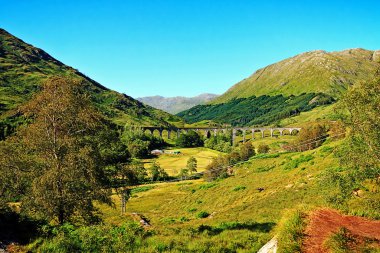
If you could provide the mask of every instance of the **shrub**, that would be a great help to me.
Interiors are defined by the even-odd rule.
[[[196,217],[199,218],[207,218],[210,214],[208,212],[204,211],[199,211],[201,212],[197,213]]]
[[[246,186],[235,186],[237,187],[233,188],[233,191],[238,191],[247,189],[246,188]]]
[[[268,145],[264,144],[260,144],[258,147],[258,153],[260,154],[264,154],[268,153],[270,149]]]
[[[314,156],[310,154],[305,156],[303,155],[300,156],[300,157],[290,161],[285,167],[285,169],[291,169],[298,168],[299,165],[305,162],[306,162],[310,161],[314,159]]]
[[[301,252],[303,233],[305,226],[305,222],[303,219],[305,215],[302,211],[298,210],[294,210],[292,211],[288,211],[284,216],[280,222],[277,229],[278,239],[278,252],[291,252],[293,253],[297,252]]]

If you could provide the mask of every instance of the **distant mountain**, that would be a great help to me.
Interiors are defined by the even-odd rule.
[[[32,95],[39,91],[43,82],[50,76],[65,76],[77,79],[83,80],[85,85],[91,96],[95,106],[106,116],[119,125],[130,123],[141,125],[156,126],[166,126],[171,124],[167,122],[180,122],[181,119],[170,114],[148,106],[126,95],[111,90],[107,88],[73,68],[66,65],[54,58],[44,51],[24,42],[2,29],[0,29],[0,120],[11,117],[17,112],[17,107],[21,105],[30,99]]]
[[[211,102],[213,104],[217,104],[226,102],[234,98],[247,98],[252,96],[271,95],[282,95],[286,96],[293,95],[299,95],[303,93],[324,93],[338,99],[349,87],[357,82],[373,80],[375,73],[380,69],[380,50],[374,51],[362,49],[350,49],[339,52],[313,51],[300,54],[273,64],[258,70],[249,77],[232,86],[229,90]]]
[[[151,96],[138,98],[136,99],[140,101],[155,108],[174,114],[183,111],[192,107],[200,104],[204,104],[216,98],[218,95],[206,93],[193,97],[183,97],[181,96],[173,97]]]

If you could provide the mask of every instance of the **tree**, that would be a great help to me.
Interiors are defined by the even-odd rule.
[[[341,114],[350,130],[346,139],[336,153],[339,158],[342,167],[337,170],[331,170],[326,173],[323,183],[334,185],[338,191],[331,194],[328,198],[329,202],[336,205],[346,205],[359,189],[366,189],[366,196],[360,199],[361,204],[366,206],[369,213],[371,212],[378,213],[380,205],[379,193],[380,179],[380,115],[379,107],[380,103],[380,77],[372,82],[354,85],[341,100],[341,105],[344,110]],[[340,130],[339,132],[345,134],[345,127],[339,126]]]
[[[185,179],[184,178],[186,179],[189,175],[189,169],[187,168],[182,168],[180,171],[179,176],[181,179]]]
[[[122,140],[125,144],[129,152],[133,158],[143,158],[149,156],[149,151],[162,146],[165,144],[164,140],[161,138],[153,135],[145,134],[141,128],[129,125],[125,125],[122,136]]]
[[[326,139],[327,135],[328,136],[326,127],[323,125],[317,123],[310,126],[301,130],[296,141],[293,144],[289,145],[283,147],[286,149],[292,151],[302,151],[311,150],[321,146]]]
[[[192,173],[197,172],[197,159],[195,157],[191,156],[188,160],[187,162],[187,166],[186,166],[189,172]]]
[[[251,142],[246,142],[242,144],[240,144],[240,152],[239,152],[241,160],[245,161],[249,159],[251,157],[255,155],[255,151],[253,146]]]
[[[79,216],[88,221],[95,217],[96,209],[92,202],[96,200],[103,203],[112,204],[110,197],[111,190],[106,188],[109,181],[105,168],[104,156],[101,152],[98,133],[103,132],[107,126],[106,121],[91,105],[90,99],[84,89],[84,83],[60,77],[49,78],[44,84],[42,91],[33,98],[22,110],[25,116],[33,119],[32,123],[21,129],[12,140],[21,157],[8,156],[2,159],[1,163],[14,168],[30,178],[27,189],[23,192],[22,205],[24,209],[48,219],[56,219],[61,225],[73,216]]]
[[[268,153],[270,149],[268,145],[264,144],[260,144],[258,147],[258,150],[257,150],[259,154],[263,154]]]
[[[187,133],[181,134],[176,140],[176,145],[180,147],[198,147],[203,146],[203,141],[199,134],[194,131],[190,131]]]
[[[155,161],[154,161],[149,169],[149,170],[151,177],[151,181],[158,181],[167,179],[169,177],[165,170],[161,168],[159,164]]]

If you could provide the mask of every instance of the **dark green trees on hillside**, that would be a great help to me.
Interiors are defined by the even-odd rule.
[[[204,146],[208,148],[213,149],[218,151],[227,153],[231,152],[232,148],[231,142],[232,142],[231,134],[222,134],[218,133],[215,137],[214,135],[204,141]]]
[[[123,132],[122,137],[122,141],[126,145],[129,152],[133,158],[143,158],[149,156],[149,151],[163,146],[165,143],[163,139],[159,137],[152,135],[143,133],[145,132],[140,128],[126,125]]]
[[[288,97],[281,95],[271,96],[265,95],[257,97],[254,96],[246,98],[233,99],[225,103],[209,105],[199,105],[178,114],[177,115],[184,118],[189,123],[198,122],[204,120],[212,120],[219,123],[227,123],[233,126],[270,125],[277,122],[282,119],[297,115],[301,112],[308,111],[320,105],[330,104],[335,102],[335,99],[323,93],[309,93],[296,96],[288,96]]]
[[[107,122],[91,105],[89,97],[82,87],[81,83],[59,77],[48,79],[43,86],[43,90],[22,109],[26,116],[33,119],[32,123],[23,128],[13,137],[1,143],[0,167],[2,180],[0,184],[1,198],[5,195],[11,196],[10,191],[21,197],[22,209],[33,215],[56,221],[61,224],[69,220],[74,216],[82,218],[86,221],[91,221],[97,211],[93,204],[94,200],[104,203],[111,204],[109,184],[113,172],[106,169],[106,165],[121,162],[128,157],[118,137],[109,127]],[[13,182],[12,175],[18,180],[15,188],[9,182]]]
[[[180,135],[176,140],[176,145],[179,147],[198,147],[203,146],[203,141],[200,135],[194,131],[188,131],[190,132],[180,134]]]

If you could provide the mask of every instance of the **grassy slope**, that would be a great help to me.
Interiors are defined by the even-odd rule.
[[[281,218],[284,212],[300,205],[314,207],[326,205],[323,197],[325,190],[318,182],[318,175],[327,168],[338,166],[338,162],[332,153],[332,149],[326,149],[325,146],[334,148],[339,145],[340,141],[328,143],[316,150],[299,153],[291,153],[283,154],[276,158],[270,158],[254,159],[237,167],[234,176],[217,182],[208,183],[201,180],[171,183],[156,184],[154,188],[145,192],[138,193],[127,203],[127,212],[138,212],[149,218],[154,230],[159,232],[149,240],[168,245],[178,245],[181,240],[187,249],[193,249],[193,244],[204,245],[210,243],[216,247],[220,246],[245,249],[241,252],[254,252],[275,234],[274,228]],[[196,230],[200,225],[205,224],[215,227],[223,222],[240,222],[247,227],[242,229],[226,229],[217,234],[204,233],[191,235],[189,231]],[[118,223],[131,218],[128,216],[119,216],[119,210],[104,207],[106,222]],[[312,155],[314,159],[299,164],[297,168],[285,169],[302,155]],[[195,216],[201,211],[205,211],[213,215],[209,218],[200,219]],[[260,224],[252,227],[247,225],[255,221]],[[259,187],[265,188],[262,192],[257,191]],[[119,199],[115,196],[118,207]]]
[[[6,117],[14,112],[17,107],[29,100],[34,93],[38,91],[44,81],[50,76],[58,75],[83,80],[94,101],[94,103],[101,111],[115,122],[121,125],[128,123],[133,123],[141,125],[168,125],[167,121],[174,122],[181,122],[179,118],[164,112],[145,105],[124,94],[121,94],[106,88],[95,81],[85,76],[77,70],[65,65],[52,57],[44,51],[24,42],[10,34],[4,30],[0,29],[0,117]]]
[[[180,172],[181,168],[186,168],[187,160],[192,156],[196,158],[198,167],[197,170],[199,172],[204,171],[207,165],[211,162],[212,158],[217,156],[222,153],[217,151],[206,148],[182,148],[178,149],[173,149],[181,152],[181,155],[173,155],[165,154],[161,155],[156,159],[144,159],[144,165],[147,169],[154,160],[155,160],[159,163],[162,168],[164,168],[167,173],[171,176],[176,176]]]
[[[222,95],[211,102],[213,104],[224,103],[234,98],[267,95],[276,95],[280,94],[287,95],[298,95],[302,93],[322,92],[337,98],[346,91],[347,87],[358,82],[372,80],[375,73],[380,68],[380,56],[379,51],[373,51],[361,49],[352,49],[339,52],[334,52],[316,51],[308,52],[292,57],[258,70],[254,74],[238,83],[232,87]]]

